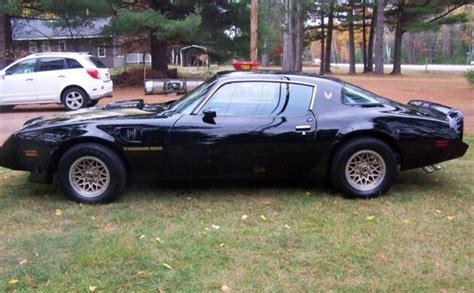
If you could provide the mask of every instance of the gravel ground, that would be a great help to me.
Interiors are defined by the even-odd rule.
[[[412,99],[423,99],[451,106],[464,112],[465,116],[465,131],[470,132],[474,132],[474,87],[470,86],[462,76],[427,76],[411,75],[392,77],[394,76],[387,76],[379,77],[363,75],[354,76],[340,75],[338,77],[372,91],[380,95],[402,102],[406,102]],[[36,105],[32,106],[18,106],[9,113],[0,113],[0,143],[3,143],[9,135],[17,129],[27,120],[39,116],[48,115],[63,112],[63,108],[58,105]],[[115,101],[139,98],[151,103],[176,99],[176,95],[160,96],[145,96],[142,88],[133,87],[131,88],[116,88],[114,91],[114,98],[101,100],[100,105],[106,104]]]

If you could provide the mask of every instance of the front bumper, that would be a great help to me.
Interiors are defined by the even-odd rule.
[[[13,170],[20,171],[26,171],[31,172],[30,180],[36,182],[48,183],[51,182],[52,177],[49,171],[51,155],[50,157],[51,149],[48,147],[34,145],[27,141],[19,144],[17,136],[12,134],[0,148],[0,166]]]

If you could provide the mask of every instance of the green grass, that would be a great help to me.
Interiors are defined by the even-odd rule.
[[[474,286],[474,220],[474,151],[470,150],[464,158],[446,163],[441,171],[428,175],[420,170],[402,172],[390,194],[371,200],[346,200],[323,187],[304,184],[232,183],[184,185],[134,184],[119,201],[110,205],[84,206],[65,200],[56,185],[44,186],[27,182],[27,174],[0,169],[0,291],[37,289],[44,292],[61,291],[86,291],[93,285],[100,291],[219,291],[224,284],[233,291],[302,291],[327,290],[372,291],[380,290],[401,291],[471,291]],[[466,141],[474,145],[474,136],[467,136]],[[7,284],[13,279],[19,280],[16,284]],[[58,208],[63,214],[55,215]]]

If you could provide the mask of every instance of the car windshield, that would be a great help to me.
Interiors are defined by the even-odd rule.
[[[213,87],[218,78],[214,77],[209,80],[205,82],[192,91],[185,95],[174,103],[171,109],[173,111],[182,113],[186,114],[190,114],[200,101],[201,96],[206,96]]]

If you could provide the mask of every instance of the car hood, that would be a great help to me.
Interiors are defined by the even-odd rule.
[[[155,117],[162,111],[148,111],[134,108],[126,109],[114,109],[108,110],[97,108],[91,108],[82,110],[71,112],[52,115],[35,118],[28,121],[24,124],[23,129],[52,126],[56,126],[60,125],[94,121],[108,119],[122,119],[126,118],[141,119]]]

